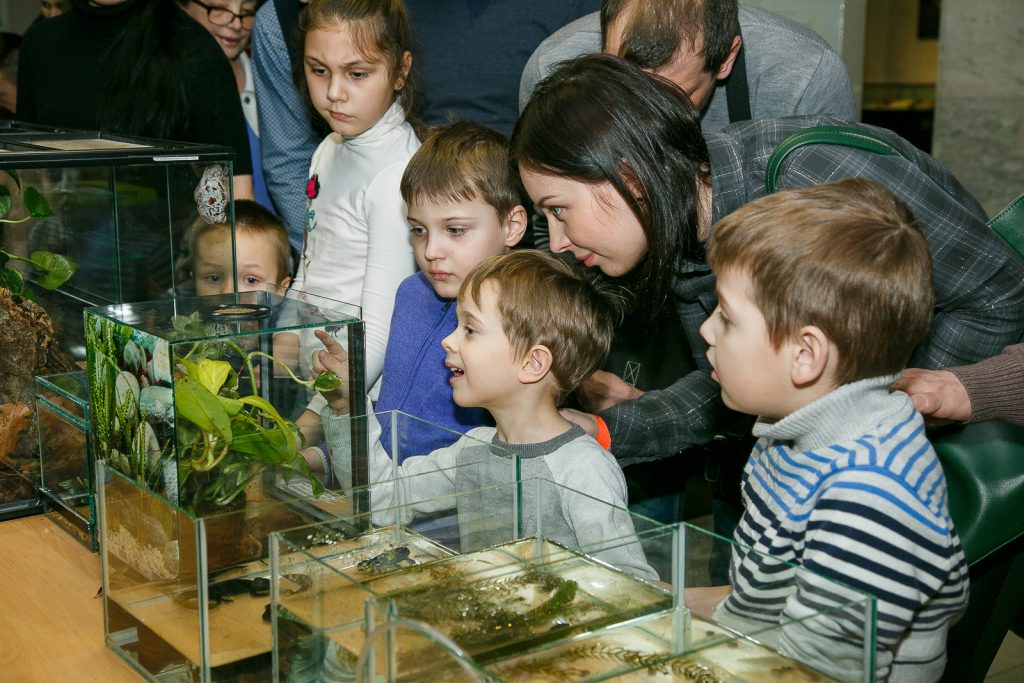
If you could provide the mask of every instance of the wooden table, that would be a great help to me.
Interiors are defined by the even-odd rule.
[[[104,683],[137,682],[141,678],[105,646],[103,638],[103,603],[97,592],[101,583],[98,555],[89,552],[42,515],[0,522],[0,680],[24,682],[81,681],[100,681]]]

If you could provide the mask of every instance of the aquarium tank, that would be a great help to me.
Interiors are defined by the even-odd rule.
[[[38,511],[39,460],[36,443],[35,376],[82,370],[86,361],[82,312],[88,306],[170,297],[188,285],[175,271],[185,230],[203,216],[232,223],[231,194],[234,152],[225,148],[0,121],[0,321],[0,357],[5,358],[5,381],[0,384],[0,422],[7,437],[0,445],[0,519]],[[86,453],[73,454],[84,462]]]
[[[364,413],[363,327],[359,307],[294,291],[283,290],[150,301],[89,308],[85,311],[91,437],[95,454],[160,496],[199,518],[244,507],[251,486],[272,476],[274,487],[316,497],[323,490],[322,475],[316,477],[317,459],[311,464],[303,450],[322,441],[318,402],[330,396],[349,395],[353,414]],[[347,372],[313,371],[309,361],[327,342],[347,359]]]

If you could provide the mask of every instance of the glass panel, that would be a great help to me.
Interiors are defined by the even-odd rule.
[[[0,126],[0,228],[0,280],[13,296],[1,299],[3,317],[17,322],[0,332],[0,352],[18,370],[6,379],[0,403],[23,403],[33,412],[34,376],[81,370],[86,357],[82,312],[88,306],[168,297],[183,286],[175,268],[185,230],[201,216],[194,192],[205,176],[215,175],[222,180],[225,221],[231,225],[230,197],[233,153],[227,148],[97,134],[6,122]],[[0,519],[41,509],[37,496],[39,455],[35,439],[20,438],[13,452],[0,459]],[[28,429],[35,431],[34,416],[27,417]]]
[[[260,292],[117,305],[89,309],[86,313],[92,420],[96,453],[144,485],[201,517],[219,513],[256,476],[308,482],[305,490],[293,489],[295,495],[319,494],[322,476],[312,472],[302,450],[307,440],[315,444],[321,431],[314,395],[323,392],[352,396],[353,412],[362,413],[362,328],[358,307],[290,291],[282,295]],[[300,360],[325,347],[316,334],[348,350],[348,375],[340,378],[326,372],[313,377]]]
[[[728,617],[720,606],[725,589],[710,585],[709,559],[718,546],[732,547],[729,541],[688,525],[665,526],[633,514],[629,533],[573,548],[545,538],[543,525],[522,527],[522,536],[493,546],[464,548],[456,554],[430,553],[429,539],[399,524],[388,527],[376,512],[368,531],[353,536],[360,520],[345,520],[282,532],[271,537],[276,671],[282,681],[309,675],[330,680],[353,680],[360,670],[383,680],[597,681],[602,680],[671,681],[872,680],[874,637],[873,599],[800,568],[794,571],[796,590],[811,591],[825,606],[763,622]],[[546,480],[528,480],[507,486],[522,489],[522,501],[534,495],[539,506],[555,506],[580,494]],[[435,507],[459,507],[462,499],[477,500],[487,491],[460,491],[450,498],[435,500]],[[298,576],[309,576],[310,589],[297,592],[290,586]],[[390,518],[401,520],[414,516],[401,508],[389,510]],[[614,565],[624,558],[635,558],[629,570]],[[459,516],[458,524],[473,524],[478,518]],[[635,566],[639,557],[647,569]]]
[[[36,412],[39,448],[40,478],[40,495],[44,501],[47,515],[91,550],[96,550],[96,542],[94,486],[90,482],[92,462],[88,432],[88,391],[85,370],[36,377]]]
[[[336,488],[317,498],[283,494],[276,476],[256,477],[221,512],[198,518],[148,489],[103,461],[98,466],[105,591],[108,602],[108,644],[149,680],[199,680],[204,681],[271,680],[271,654],[269,537],[273,532],[306,527],[319,521],[330,538],[357,537],[358,517],[351,504],[356,492]],[[363,535],[363,548],[354,563],[381,555],[403,543],[415,547],[414,558],[449,556],[455,551],[425,537],[414,534],[402,542],[393,534],[382,534],[374,541]],[[282,590],[297,595],[308,592],[313,578],[297,571],[281,582]],[[417,428],[426,433],[445,429],[417,420]],[[380,572],[388,566],[385,558],[364,565]],[[235,443],[238,448],[251,449],[251,444]],[[148,457],[158,460],[159,452]]]

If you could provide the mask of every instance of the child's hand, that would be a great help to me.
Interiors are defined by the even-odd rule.
[[[684,589],[684,601],[686,605],[695,615],[711,620],[717,606],[730,595],[732,589],[731,585],[708,587],[693,587]]]
[[[349,374],[348,355],[334,337],[322,330],[318,330],[313,333],[324,345],[324,349],[313,352],[311,362],[314,377],[325,371],[333,372],[341,381],[340,387],[334,391],[326,392],[321,392],[333,411],[338,414],[349,412],[348,380]]]

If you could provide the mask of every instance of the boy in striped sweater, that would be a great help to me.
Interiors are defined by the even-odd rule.
[[[858,179],[776,193],[754,201],[716,224],[708,244],[708,259],[717,277],[718,307],[700,329],[725,403],[733,409],[760,416],[753,429],[758,440],[743,474],[744,513],[737,529],[730,573],[732,588],[714,610],[715,620],[747,631],[781,623],[777,648],[839,679],[860,679],[863,658],[856,641],[864,632],[864,610],[832,609],[854,598],[841,584],[873,595],[877,606],[876,680],[936,681],[945,667],[945,639],[950,624],[967,605],[968,574],[961,544],[950,519],[944,474],[908,395],[888,389],[930,327],[933,299],[930,251],[908,208],[878,184]]]

